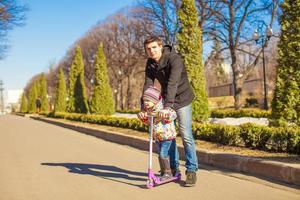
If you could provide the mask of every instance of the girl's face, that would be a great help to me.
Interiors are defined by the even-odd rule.
[[[146,109],[150,109],[154,107],[155,104],[153,102],[146,99],[144,99],[144,105]]]

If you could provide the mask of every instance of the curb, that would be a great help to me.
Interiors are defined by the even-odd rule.
[[[198,150],[197,151],[198,162],[204,164],[216,167],[223,168],[237,172],[241,172],[248,173],[252,175],[261,177],[268,178],[278,181],[296,185],[300,187],[300,168],[292,166],[285,165],[279,162],[265,160],[261,159],[253,158],[231,154],[225,153],[220,153]],[[148,140],[146,139],[135,136],[129,136],[124,134],[111,131],[107,131],[94,129],[66,123],[56,121],[42,117],[36,116],[30,116],[30,118],[41,121],[49,123],[77,131],[103,139],[112,142],[133,147],[144,151],[148,151]],[[184,160],[184,150],[182,145],[178,145],[179,154],[181,160]]]

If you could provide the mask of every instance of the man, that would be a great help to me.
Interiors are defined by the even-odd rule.
[[[145,71],[145,76],[144,91],[154,84],[155,79],[160,83],[162,96],[165,101],[164,106],[166,108],[171,108],[175,110],[177,114],[179,126],[179,132],[182,138],[183,142],[186,159],[186,177],[185,186],[194,186],[197,180],[196,173],[198,166],[195,144],[192,132],[192,102],[195,96],[189,83],[186,68],[181,58],[171,46],[166,45],[163,47],[161,38],[150,36],[144,41],[144,47],[148,58]],[[173,162],[178,162],[178,151],[176,147],[177,155]],[[160,117],[164,117],[164,113],[159,113]],[[148,116],[140,116],[140,118],[146,117]]]

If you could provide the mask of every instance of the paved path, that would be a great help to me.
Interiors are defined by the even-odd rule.
[[[148,153],[128,147],[108,142],[74,131],[22,117],[8,115],[0,117],[0,200],[60,200],[111,199],[128,199],[132,200],[139,199],[162,199],[167,198],[175,200],[179,199],[224,200],[269,200],[300,200],[300,190],[274,184],[265,184],[234,177],[212,170],[201,168],[198,173],[198,184],[191,188],[186,188],[177,183],[170,183],[150,190],[145,188],[147,161]],[[185,171],[182,165],[180,170]],[[156,165],[154,170],[158,170]]]

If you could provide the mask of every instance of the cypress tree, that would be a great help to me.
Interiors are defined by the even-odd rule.
[[[112,90],[109,83],[109,79],[105,55],[103,51],[103,47],[102,43],[98,46],[98,50],[95,63],[95,84],[91,102],[90,104],[91,112],[96,114],[107,115],[113,114],[115,111]]]
[[[84,79],[84,71],[81,71],[77,77],[75,85],[74,95],[75,99],[75,112],[78,113],[88,113],[89,111],[88,103],[87,100],[86,89]]]
[[[72,64],[71,67],[69,78],[69,98],[68,111],[71,112],[84,113],[88,113],[89,111],[87,100],[85,84],[84,79],[84,65],[82,57],[82,55],[80,47],[77,47],[76,50],[74,59]]]
[[[177,47],[183,58],[185,66],[186,66],[190,82],[196,96],[193,102],[193,119],[200,121],[207,119],[209,115],[208,102],[206,88],[204,69],[202,61],[202,31],[198,25],[198,15],[194,0],[182,0],[181,6],[178,12],[178,17],[181,27],[180,31],[177,35],[178,45]]]
[[[61,67],[59,70],[58,79],[58,81],[56,91],[55,100],[55,104],[54,111],[57,112],[64,112],[66,111],[67,101],[66,103],[67,93],[65,79],[64,73]]]
[[[278,46],[278,50],[279,56],[278,61],[276,83],[274,95],[272,103],[272,118],[275,119],[275,124],[279,125],[296,124],[300,125],[300,8],[300,0],[286,0],[281,4],[282,10],[282,14],[280,20],[281,27],[281,31],[280,40]]]
[[[43,112],[47,112],[49,109],[49,105],[47,95],[47,85],[46,78],[44,73],[42,73],[39,80],[39,95],[38,95],[40,99],[41,103],[41,111]]]
[[[36,101],[38,97],[38,93],[37,89],[38,87],[37,82],[34,82],[31,87],[29,91],[28,104],[28,112],[31,113],[35,113],[36,111]]]
[[[28,104],[26,95],[23,93],[22,96],[20,110],[21,113],[27,113],[28,111]]]

